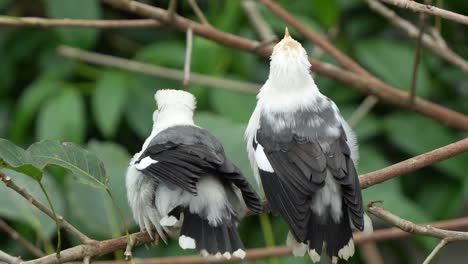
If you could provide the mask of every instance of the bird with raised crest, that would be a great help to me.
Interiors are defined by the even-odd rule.
[[[320,92],[311,75],[310,70],[311,65],[306,52],[300,43],[292,38],[286,27],[284,38],[274,46],[271,57],[269,77],[257,95],[257,105],[250,119],[245,135],[249,157],[257,180],[261,185],[273,212],[279,213],[290,228],[286,242],[296,256],[302,256],[307,252],[314,263],[320,261],[323,248],[334,264],[340,259],[348,260],[354,253],[352,228],[367,232],[372,232],[372,223],[363,210],[361,190],[356,168],[358,157],[358,149],[355,135],[341,115],[335,103]]]
[[[193,115],[196,105],[195,97],[188,92],[177,90],[160,90],[154,95],[158,108],[153,115],[153,126],[151,134],[145,141],[141,150],[131,159],[126,178],[127,195],[134,218],[142,230],[146,230],[152,238],[154,229],[165,242],[167,236],[177,238],[181,249],[197,249],[202,256],[211,256],[228,259],[234,257],[242,259],[246,254],[237,230],[237,224],[248,208],[255,213],[262,213],[262,204],[256,192],[244,177],[241,172],[226,156],[222,145],[213,135],[206,130],[194,124]]]

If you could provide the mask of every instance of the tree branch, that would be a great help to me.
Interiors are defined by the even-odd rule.
[[[354,127],[360,120],[364,118],[371,109],[378,103],[378,99],[374,96],[372,95],[368,95],[359,106],[353,113],[349,118],[347,122],[348,122],[349,126]]]
[[[1,250],[0,251],[0,263],[3,262],[10,264],[18,264],[22,262],[22,259],[19,257],[15,257],[8,254]]]
[[[198,5],[196,1],[197,0],[188,0],[189,3],[194,12],[198,18],[202,23],[202,24],[209,25],[211,25],[210,24],[205,16],[203,12]]]
[[[318,73],[349,85],[359,91],[368,94],[373,94],[383,101],[417,112],[438,121],[444,125],[464,131],[468,131],[468,117],[464,115],[440,106],[420,98],[416,98],[415,103],[411,105],[407,103],[408,93],[402,91],[380,81],[344,70],[329,64],[318,61],[319,60],[310,59],[313,70]],[[231,34],[220,31],[212,27],[200,24],[180,16],[176,15],[172,24],[174,28],[184,31],[189,27],[193,28],[195,34],[223,44],[227,46],[254,53],[264,57],[270,57],[272,50],[271,45],[266,45],[258,48],[259,42],[247,39]],[[161,20],[165,18],[167,13],[166,10],[134,1],[118,0],[100,0],[103,2],[111,5],[117,8],[129,11],[142,16]]]
[[[98,65],[103,65],[130,71],[169,79],[182,81],[184,78],[184,72],[177,69],[173,69],[139,62],[102,54],[90,52],[83,50],[67,46],[60,46],[56,51],[62,56],[79,60]],[[218,88],[247,93],[257,93],[261,85],[241,81],[229,80],[191,72],[191,82],[213,88]]]
[[[435,40],[428,33],[424,33],[422,37],[422,44],[447,61],[455,65],[460,68],[463,72],[468,73],[468,62],[445,45]],[[384,17],[391,23],[405,32],[412,38],[418,38],[418,28],[408,21],[400,17],[392,10],[388,8],[377,0],[367,0],[368,4],[370,8]]]
[[[437,245],[431,253],[426,259],[423,264],[428,264],[444,245],[452,241],[468,240],[468,232],[465,232],[446,230],[434,227],[430,225],[417,225],[407,220],[401,218],[387,211],[380,207],[375,206],[371,202],[368,207],[368,211],[375,216],[383,220],[389,224],[397,227],[404,231],[409,233],[440,238],[441,242]]]
[[[456,142],[406,160],[376,171],[364,174],[359,177],[362,190],[390,179],[416,170],[430,165],[468,151],[468,138]]]
[[[457,13],[439,8],[431,5],[421,4],[415,1],[403,0],[381,0],[381,1],[394,5],[398,7],[407,9],[411,10],[415,12],[421,12],[429,14],[434,16],[438,16],[459,23],[463,24],[468,25],[468,17]]]
[[[162,24],[160,22],[150,19],[117,20],[91,20],[69,19],[54,19],[34,17],[22,17],[0,16],[0,25],[9,26],[19,26],[42,27],[83,27],[106,28],[113,28],[136,27],[158,27]]]
[[[0,229],[9,235],[13,240],[17,241],[32,254],[37,257],[41,257],[45,255],[43,251],[38,248],[30,242],[24,238],[5,222],[4,220],[0,219]]]
[[[184,70],[183,85],[188,85],[190,79],[191,67],[192,51],[193,35],[193,31],[190,27],[188,30],[187,28],[186,39],[186,49],[184,66]]]
[[[259,35],[261,40],[264,41],[276,41],[277,37],[271,28],[266,21],[265,21],[256,7],[256,3],[254,1],[250,0],[242,0],[241,3],[245,13],[247,16],[250,22],[253,26]]]
[[[0,179],[6,186],[15,191],[22,196],[38,209],[47,215],[52,219],[55,219],[52,211],[37,200],[23,188],[21,188],[14,183],[11,178],[5,175],[4,173],[0,172]],[[69,223],[61,216],[57,215],[58,220],[61,226],[68,232],[72,235],[79,239],[83,243],[89,243],[94,241],[88,237],[73,226]]]

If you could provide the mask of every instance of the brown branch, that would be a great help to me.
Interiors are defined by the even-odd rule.
[[[416,112],[431,118],[447,126],[455,128],[464,131],[468,131],[468,117],[462,114],[417,97],[413,105],[407,104],[408,93],[402,91],[380,81],[353,73],[314,59],[310,59],[313,71],[348,85],[363,93],[376,95],[380,99],[388,103],[396,105]],[[180,16],[176,15],[172,24],[174,28],[184,31],[191,26],[195,34],[220,43],[227,46],[254,53],[264,57],[270,57],[272,50],[271,45],[266,45],[258,49],[259,42],[240,37],[235,35],[220,31],[212,27],[200,24]],[[103,2],[111,5],[117,8],[129,11],[142,16],[161,20],[165,18],[167,14],[166,10],[135,1],[117,0],[100,0]]]
[[[339,50],[333,45],[325,38],[319,35],[312,31],[306,26],[299,21],[285,10],[271,0],[259,0],[263,4],[279,17],[281,19],[293,27],[299,32],[307,39],[311,41],[319,46],[326,52],[336,59],[336,61],[349,70],[353,72],[358,73],[365,76],[371,76],[368,72],[353,60]]]
[[[150,19],[117,20],[90,20],[68,19],[54,19],[34,17],[20,17],[0,16],[0,26],[19,26],[42,27],[83,27],[106,28],[113,28],[136,27],[158,27],[162,24],[160,22]]]
[[[23,188],[21,188],[14,183],[11,178],[5,175],[4,173],[0,172],[0,180],[9,188],[15,191],[22,196],[38,209],[50,217],[50,218],[55,219],[53,212],[47,207],[38,201],[30,194]],[[57,217],[61,227],[63,227],[65,230],[78,239],[83,243],[89,243],[94,241],[88,237],[73,226],[69,223],[61,216],[57,214]]]
[[[374,240],[373,242],[369,242],[363,243],[360,246],[360,252],[364,263],[369,264],[384,264],[384,263],[383,259],[375,242]]]
[[[173,69],[139,62],[107,55],[91,52],[67,46],[60,46],[57,51],[62,56],[79,60],[98,65],[103,65],[130,71],[169,79],[182,81],[184,78],[184,72],[177,69]],[[192,72],[190,77],[190,81],[197,84],[204,85],[208,87],[224,89],[247,93],[256,93],[261,85],[241,81],[229,80],[210,76]]]
[[[35,256],[37,257],[41,257],[45,255],[43,251],[38,248],[30,242],[24,238],[5,222],[4,220],[0,219],[0,229],[9,235],[11,238],[19,243],[26,249]]]
[[[426,47],[430,49],[436,54],[448,62],[453,64],[460,68],[463,72],[468,73],[468,62],[462,58],[462,57],[455,53],[442,42],[437,41],[430,35],[426,33],[423,33],[422,42]],[[412,38],[418,38],[418,28],[408,21],[404,19],[399,16],[392,10],[388,8],[377,0],[367,0],[368,4],[370,8],[384,17],[391,23],[405,32]]]
[[[23,262],[23,264],[40,264],[61,263],[83,259],[85,256],[94,257],[103,255],[114,252],[118,250],[125,249],[127,242],[127,236],[122,236],[117,238],[101,241],[94,241],[86,244],[82,244],[74,247],[63,250],[61,252],[60,258],[56,258],[56,254],[52,254],[33,260]],[[145,244],[151,242],[151,238],[147,235],[146,231],[132,234],[132,235],[135,240],[134,246]]]
[[[210,24],[205,16],[203,12],[198,5],[196,1],[197,0],[188,0],[189,3],[194,12],[198,18],[202,23],[202,24],[209,25],[211,25]]]
[[[186,36],[186,49],[184,66],[184,70],[183,85],[188,85],[190,78],[191,61],[192,55],[192,49],[193,35],[193,31],[190,27],[187,31]]]
[[[403,8],[411,10],[415,12],[421,12],[429,14],[434,16],[438,16],[459,23],[463,24],[468,25],[468,17],[457,13],[436,7],[431,5],[421,4],[415,1],[403,0],[381,0],[381,1]]]
[[[368,211],[375,216],[383,220],[389,224],[397,227],[404,231],[409,233],[440,238],[441,242],[437,245],[431,253],[426,259],[423,264],[428,264],[442,247],[449,242],[456,241],[464,240],[468,240],[468,232],[464,232],[447,230],[434,227],[430,225],[417,225],[407,220],[401,218],[387,211],[380,207],[374,206],[372,202],[368,207]]]
[[[378,99],[373,95],[368,95],[364,100],[359,106],[352,114],[349,118],[347,122],[348,122],[349,126],[354,127],[360,120],[364,118],[371,109],[378,103]]]
[[[261,41],[276,41],[277,37],[268,23],[265,21],[256,7],[256,3],[254,1],[250,0],[242,0],[241,5],[250,22],[260,36]]]
[[[22,262],[22,259],[19,257],[15,257],[8,254],[1,250],[0,251],[0,263],[2,263],[4,262],[8,264],[18,264]]]
[[[177,0],[170,0],[167,12],[168,10],[166,17],[166,22],[168,22],[172,23],[176,14],[177,2]]]
[[[411,82],[410,87],[409,98],[409,102],[414,104],[414,100],[416,95],[416,87],[418,71],[419,61],[420,63],[421,49],[421,43],[424,32],[425,24],[426,17],[424,13],[421,13],[419,17],[419,31],[418,36],[416,40],[416,48],[414,61],[413,66]],[[431,2],[430,0],[426,0],[426,2]]]
[[[468,138],[456,142],[434,150],[414,157],[379,170],[364,174],[359,177],[362,190],[373,185],[378,184],[390,179],[416,170],[421,168],[441,161],[462,153],[468,151]]]

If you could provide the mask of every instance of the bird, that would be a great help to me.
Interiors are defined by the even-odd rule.
[[[151,134],[144,142],[141,151],[135,154],[131,160],[126,175],[126,189],[129,203],[135,220],[142,230],[146,230],[153,239],[153,227],[161,239],[167,242],[167,237],[178,239],[179,246],[183,249],[196,249],[200,255],[229,259],[233,257],[243,259],[246,253],[237,229],[237,224],[248,208],[255,213],[262,213],[263,205],[257,193],[240,171],[227,157],[220,141],[208,131],[194,124],[193,116],[196,105],[196,99],[192,94],[181,90],[164,89],[156,91],[155,100],[158,108],[153,114],[153,125]]]
[[[261,186],[273,212],[278,213],[287,223],[289,230],[286,242],[293,250],[294,256],[304,256],[306,251],[314,263],[320,261],[323,247],[334,264],[340,259],[348,260],[354,253],[354,243],[352,237],[352,228],[370,233],[373,225],[363,210],[362,197],[356,166],[358,159],[358,148],[355,135],[340,113],[335,103],[320,92],[311,75],[310,64],[306,51],[299,42],[292,38],[286,27],[284,38],[274,46],[270,59],[270,69],[268,78],[261,88],[257,96],[257,104],[250,118],[245,134],[248,155],[257,181]]]

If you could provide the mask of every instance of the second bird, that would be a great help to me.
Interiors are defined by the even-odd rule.
[[[246,131],[247,147],[255,175],[262,186],[273,211],[279,213],[289,226],[287,243],[293,250],[293,255],[300,256],[308,252],[313,262],[320,261],[323,246],[334,264],[341,258],[347,260],[354,254],[354,245],[352,237],[352,226],[358,230],[371,229],[370,221],[365,221],[366,216],[363,211],[361,190],[355,166],[358,154],[355,136],[343,118],[334,102],[320,93],[310,73],[310,64],[306,52],[299,42],[290,37],[289,33],[286,29],[284,38],[274,47],[271,57],[269,78],[259,92],[257,104]]]

